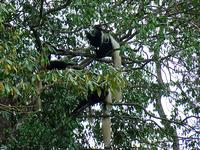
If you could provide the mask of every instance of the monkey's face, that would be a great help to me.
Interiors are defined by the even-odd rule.
[[[101,31],[95,28],[96,29],[91,30],[90,32],[86,32],[86,35],[91,45],[95,47],[100,47],[101,45],[101,38],[102,34]]]

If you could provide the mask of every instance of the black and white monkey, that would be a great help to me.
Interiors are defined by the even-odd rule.
[[[72,116],[76,116],[80,114],[80,112],[84,110],[84,109],[97,103],[99,103],[103,104],[103,110],[102,127],[102,132],[104,144],[105,149],[110,149],[111,130],[111,120],[109,116],[109,111],[111,108],[112,101],[111,92],[110,90],[105,88],[106,87],[102,87],[100,88],[101,92],[99,96],[98,91],[99,90],[92,91],[94,92],[89,92],[88,95],[87,99],[80,102],[78,106],[76,108],[71,114]]]
[[[93,105],[97,103],[103,103],[103,107],[102,128],[102,132],[104,144],[104,147],[110,149],[111,143],[111,136],[112,130],[111,125],[111,121],[110,117],[109,117],[112,104],[112,96],[111,92],[109,88],[105,88],[105,86],[100,87],[101,92],[100,96],[98,90],[88,92],[88,96],[85,100],[81,101],[71,114],[74,116],[76,116],[83,110],[87,107]],[[100,59],[101,58],[108,56],[112,56],[113,64],[116,68],[120,69],[121,65],[120,46],[118,42],[113,38],[113,36],[108,33],[101,28],[101,25],[98,25],[94,26],[94,30],[91,32],[86,32],[87,39],[89,40],[90,44],[91,45],[95,47],[96,58]],[[113,97],[114,98],[119,102],[121,99],[121,88],[119,87]]]
[[[92,106],[98,103],[103,104],[103,105],[111,103],[110,101],[111,99],[111,95],[109,89],[101,88],[100,87],[101,92],[99,94],[97,90],[93,91],[92,93],[90,90],[86,99],[81,101],[76,108],[72,111],[71,115],[73,116],[77,116],[79,114],[86,108],[90,106]]]
[[[113,38],[113,36],[106,32],[101,28],[101,25],[95,25],[93,31],[89,33],[90,32],[86,32],[86,35],[91,45],[95,47],[96,48],[95,50],[96,56],[97,58],[101,58],[112,55],[113,59],[113,63],[115,67],[120,67],[121,65],[121,58],[119,49],[120,47],[119,43]],[[90,106],[95,105],[93,104],[100,103],[107,104],[112,103],[111,94],[110,90],[108,88],[106,89],[105,87],[101,87],[101,93],[99,96],[97,91],[93,91],[93,92],[90,91],[89,90],[87,99],[80,102],[80,104],[75,109],[72,113],[72,115],[76,115],[78,114],[87,107]],[[120,91],[114,95],[116,95],[116,98],[114,99],[121,99],[121,91]]]
[[[86,36],[88,39],[91,45],[95,47],[96,49],[95,48],[96,57],[98,58],[102,58],[108,56],[110,56],[113,52],[114,51],[119,49],[120,47],[119,43],[113,38],[113,36],[106,32],[101,28],[101,25],[95,25],[93,31],[89,33],[90,32],[86,32]]]

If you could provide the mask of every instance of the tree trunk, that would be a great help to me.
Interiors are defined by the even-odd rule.
[[[173,143],[172,148],[173,146],[173,150],[179,150],[179,142],[177,134],[176,129],[173,128],[165,113],[161,102],[162,96],[161,92],[158,92],[156,96],[156,108],[159,114],[160,118],[162,118],[162,120],[161,121],[164,126],[164,127],[167,132],[172,137]],[[162,77],[161,70],[161,63],[158,61],[156,61],[156,67],[157,81],[159,85],[159,86],[163,86],[164,84]]]
[[[35,96],[36,105],[37,109],[36,107],[37,111],[41,111],[42,109],[42,104],[40,96],[42,91],[42,81],[38,80],[36,80],[36,98]]]

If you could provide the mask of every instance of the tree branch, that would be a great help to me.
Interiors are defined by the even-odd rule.
[[[71,0],[67,0],[64,4],[54,8],[50,9],[46,12],[45,11],[44,16],[48,15],[49,14],[53,13],[57,11],[59,11],[65,8],[70,5],[70,3],[73,1]]]

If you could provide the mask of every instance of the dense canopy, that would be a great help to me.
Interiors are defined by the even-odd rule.
[[[140,1],[134,0],[106,0],[102,1],[96,0],[4,0],[0,0],[0,132],[0,149],[64,149],[103,149],[101,126],[101,119],[102,113],[100,105],[96,105],[92,110],[86,109],[76,117],[72,117],[70,114],[80,101],[86,98],[89,90],[98,90],[99,82],[108,85],[114,95],[117,87],[122,87],[123,96],[121,102],[113,102],[111,114],[112,129],[111,148],[124,150],[137,149],[198,149],[200,138],[200,49],[200,1],[170,0],[144,0]],[[90,30],[96,24],[100,24],[120,42],[120,54],[122,58],[122,65],[120,70],[113,67],[111,57],[96,59],[94,51],[94,47],[90,46],[85,33]]]

